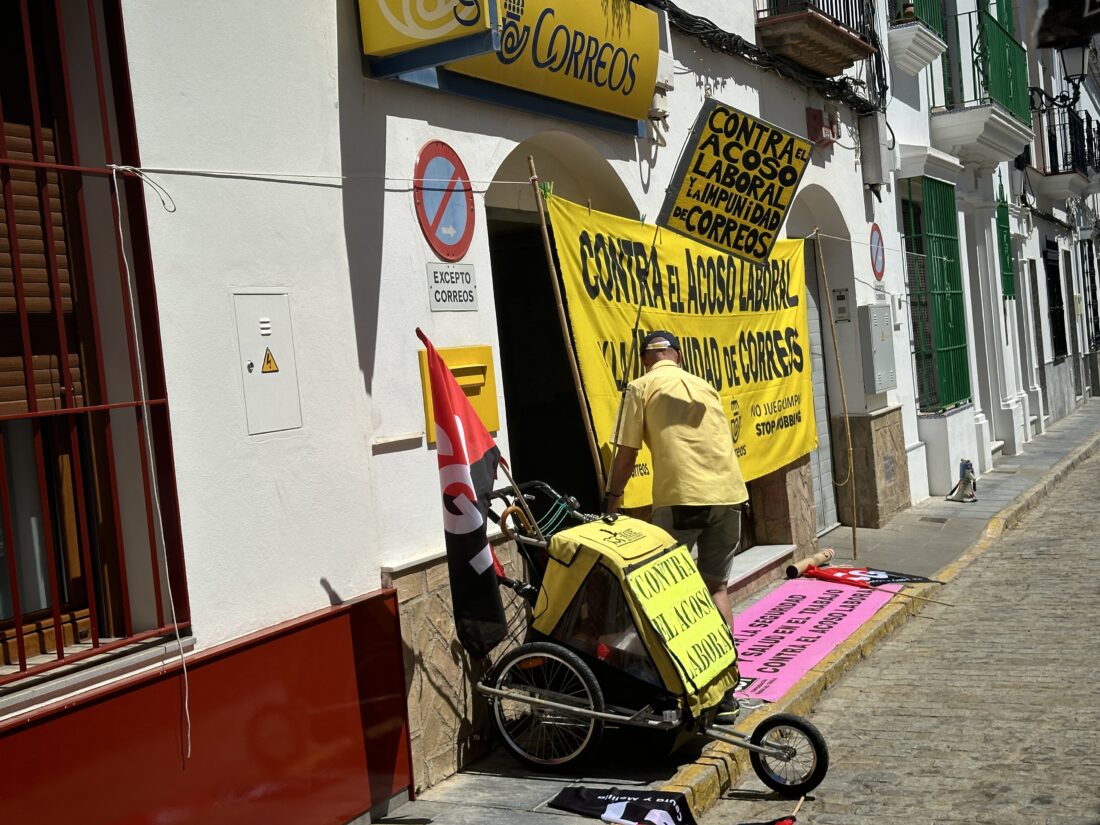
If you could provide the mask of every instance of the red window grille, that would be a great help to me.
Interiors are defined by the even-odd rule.
[[[139,166],[121,12],[118,0],[77,2],[57,0],[0,0],[0,481],[0,686],[187,627],[189,618],[157,312],[141,180],[112,173],[111,164]]]

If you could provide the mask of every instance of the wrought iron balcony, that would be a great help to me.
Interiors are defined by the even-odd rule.
[[[1025,48],[1001,22],[984,10],[947,16],[945,27],[948,51],[933,72],[932,94],[933,112],[931,125],[933,142],[937,147],[968,162],[985,165],[1015,158],[1031,140],[1031,118]]]
[[[757,19],[756,28],[758,44],[811,70],[829,77],[840,75],[848,68],[876,52],[871,40],[870,21],[866,18],[865,0],[756,0]]]
[[[893,23],[900,24],[915,21],[923,23],[942,38],[946,35],[943,11],[941,0],[913,0],[909,2],[902,0],[894,0],[891,4],[895,9]]]
[[[1063,200],[1069,197],[1081,197],[1089,187],[1090,144],[1096,149],[1095,136],[1091,136],[1080,113],[1066,109],[1049,109],[1037,114],[1035,137],[1036,141],[1036,151],[1031,159],[1031,165],[1040,174],[1031,176],[1031,183],[1037,195],[1054,200]]]
[[[1094,121],[1087,111],[1085,117],[1085,134],[1087,174],[1100,180],[1100,121]]]
[[[948,49],[945,40],[946,33],[941,0],[891,0],[890,25],[888,32],[889,51],[891,60],[896,67],[905,73],[916,76],[942,55]]]

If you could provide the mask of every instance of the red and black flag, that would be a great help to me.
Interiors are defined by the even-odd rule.
[[[483,657],[505,638],[507,627],[497,579],[503,572],[487,539],[487,515],[498,464],[503,460],[497,446],[449,369],[421,330],[415,332],[426,347],[435,425],[449,578],[457,636],[464,649],[474,657]]]
[[[831,567],[821,568],[811,565],[806,568],[802,575],[808,578],[812,578],[831,582],[844,584],[859,588],[869,589],[871,586],[866,579],[856,574],[853,568],[847,568]]]
[[[821,568],[810,565],[803,574],[807,577],[864,588],[876,587],[888,584],[902,584],[938,582],[923,576],[869,568],[839,567],[827,567]]]

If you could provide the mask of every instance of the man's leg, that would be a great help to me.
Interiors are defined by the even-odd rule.
[[[737,506],[705,508],[716,511],[706,527],[685,527],[676,525],[672,508],[666,507],[654,511],[652,521],[690,549],[698,542],[698,567],[710,594],[720,614],[732,631],[733,621],[731,605],[728,593],[728,570],[740,544],[740,511]],[[682,508],[686,510],[704,508]]]
[[[729,574],[733,559],[740,547],[740,512],[737,506],[722,507],[714,506],[708,526],[700,534],[698,539],[699,559],[699,568],[715,606],[733,633],[733,616],[728,590]],[[719,725],[734,725],[740,713],[740,704],[731,688],[719,704],[713,721]]]
[[[712,508],[715,512],[710,525],[698,537],[699,567],[705,583],[718,610],[732,631],[733,627],[733,616],[728,590],[729,571],[740,544],[740,509],[735,506]]]
[[[711,580],[703,579],[718,610],[732,631],[734,626],[731,605],[728,592],[728,582],[720,580]]]

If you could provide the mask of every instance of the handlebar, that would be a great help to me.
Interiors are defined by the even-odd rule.
[[[535,514],[540,532],[548,536],[560,529],[566,520],[571,520],[575,523],[583,523],[594,520],[599,517],[581,512],[578,500],[573,496],[561,494],[548,483],[538,480],[517,483],[516,487],[509,485],[493,490],[490,499],[499,499],[505,506],[504,512],[498,514],[490,510],[490,517],[499,524],[501,519],[508,510],[516,505],[518,489],[525,502],[534,502],[541,498],[546,504],[545,508],[537,508],[545,512]]]

